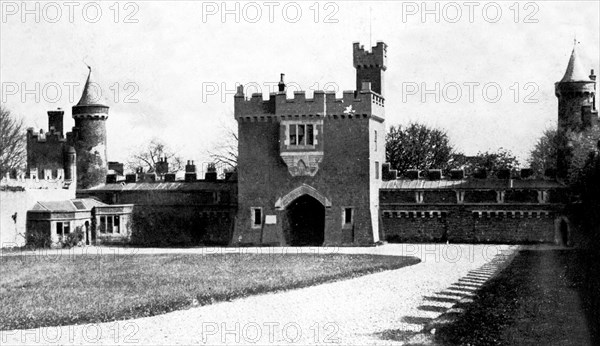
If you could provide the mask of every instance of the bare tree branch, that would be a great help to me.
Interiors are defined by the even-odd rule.
[[[0,104],[0,176],[4,176],[8,172],[15,172],[22,171],[24,168],[26,157],[26,143],[25,130],[22,119],[16,119],[6,107]]]

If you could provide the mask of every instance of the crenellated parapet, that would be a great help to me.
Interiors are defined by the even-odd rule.
[[[42,179],[42,177],[37,175],[32,175],[32,177],[27,177],[23,174],[19,174],[16,178],[12,178],[8,175],[4,176],[0,181],[0,190],[11,190],[15,191],[20,190],[28,190],[39,189],[43,190],[64,189],[74,186],[70,182],[65,180],[62,174],[57,177],[52,177],[48,179]]]
[[[301,116],[341,118],[362,118],[371,117],[383,121],[384,117],[384,98],[370,89],[370,83],[364,83],[362,91],[343,91],[342,98],[338,98],[334,92],[326,92],[321,90],[315,91],[312,98],[307,98],[305,91],[296,91],[293,98],[288,98],[284,92],[270,94],[268,100],[263,100],[262,94],[258,93],[253,94],[248,100],[243,93],[243,86],[239,86],[235,99],[235,115],[237,119],[246,118],[274,117],[282,120],[288,117],[297,117]]]
[[[353,62],[355,68],[371,68],[375,67],[383,69],[385,71],[387,68],[387,46],[384,42],[378,41],[376,46],[372,47],[370,52],[365,50],[363,45],[361,45],[357,42],[353,42]]]
[[[41,128],[39,132],[33,131],[35,130],[31,127],[27,129],[27,140],[29,141],[41,143],[62,143],[66,142],[66,138],[59,132],[52,130],[48,132],[44,132]]]

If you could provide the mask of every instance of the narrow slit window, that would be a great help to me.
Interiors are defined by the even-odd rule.
[[[252,223],[253,227],[260,227],[258,226],[262,225],[262,209],[260,208],[253,208],[252,211],[252,219],[253,217]]]
[[[378,134],[377,131],[374,131],[374,143],[375,147],[374,151],[377,151],[378,138]]]
[[[345,208],[344,211],[344,223],[346,224],[350,224],[352,223],[353,209],[351,208]]]

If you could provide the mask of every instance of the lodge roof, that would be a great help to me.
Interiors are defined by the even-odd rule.
[[[91,198],[85,198],[81,199],[77,199],[58,201],[40,201],[35,204],[31,211],[40,211],[63,212],[88,211],[97,206],[106,206],[106,204],[95,199]]]

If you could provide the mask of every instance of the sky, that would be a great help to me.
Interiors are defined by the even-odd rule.
[[[24,119],[26,126],[47,129],[47,110],[65,108],[65,132],[72,128],[71,108],[79,99],[90,65],[111,111],[107,123],[109,161],[122,161],[154,138],[160,139],[179,152],[184,160],[209,161],[208,153],[221,143],[228,128],[236,128],[233,116],[233,97],[236,85],[244,84],[248,92],[263,92],[266,99],[278,81],[280,72],[287,75],[289,98],[296,89],[307,90],[308,97],[317,89],[337,90],[338,96],[355,87],[355,71],[352,64],[352,42],[359,42],[367,48],[383,40],[388,46],[388,60],[385,74],[386,126],[417,122],[445,130],[457,150],[472,156],[480,151],[509,149],[524,162],[543,131],[556,127],[557,107],[554,85],[564,74],[575,39],[583,67],[598,71],[600,56],[599,1],[477,2],[437,2],[385,1],[209,2],[176,1],[28,2],[1,0],[2,16],[0,24],[0,81],[2,85],[2,102],[11,112]]]

